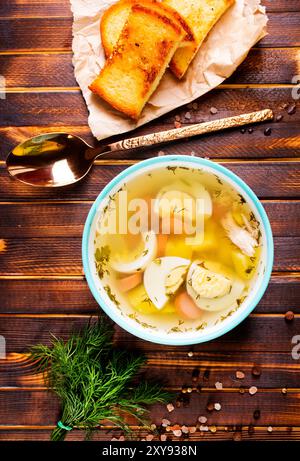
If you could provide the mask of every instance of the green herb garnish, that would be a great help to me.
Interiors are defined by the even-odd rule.
[[[240,204],[245,204],[246,202],[246,201],[242,195],[240,194],[238,194],[240,200]]]
[[[115,303],[117,307],[118,306],[120,305],[120,303],[117,299],[115,295],[115,294],[112,293],[110,286],[106,285],[105,287],[104,285],[104,289],[106,292],[111,301]]]
[[[171,167],[173,166],[167,166],[166,169],[173,172],[174,176],[175,174],[175,172],[178,167],[177,166]]]
[[[109,274],[108,269],[107,271],[106,266],[109,261],[111,251],[108,245],[106,245],[99,248],[97,248],[95,252],[95,260],[96,268],[99,278],[101,279],[103,278],[105,273]]]
[[[145,405],[170,401],[171,395],[164,391],[159,384],[146,381],[140,378],[136,384],[132,387],[132,380],[146,362],[145,357],[116,349],[112,344],[113,336],[113,326],[102,318],[96,323],[90,323],[79,333],[74,333],[66,342],[53,336],[51,347],[40,344],[32,347],[30,357],[38,372],[44,373],[46,384],[61,399],[61,420],[51,434],[51,439],[56,441],[64,439],[67,431],[76,428],[85,430],[88,437],[100,425],[102,420],[107,420],[129,433],[130,428],[125,420],[125,415],[131,415],[140,423],[144,425],[148,423],[148,412]]]

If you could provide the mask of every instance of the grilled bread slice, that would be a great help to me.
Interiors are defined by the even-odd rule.
[[[133,6],[113,52],[109,57],[99,75],[92,83],[89,88],[118,110],[126,114],[133,119],[138,119],[144,106],[157,86],[184,35],[182,28],[168,17],[149,7],[145,7],[139,4]]]
[[[170,64],[170,67],[173,72],[178,78],[182,78],[187,70],[189,65],[209,32],[216,23],[226,11],[236,0],[162,0],[163,4],[171,7],[178,11],[186,21],[190,27],[196,39],[196,46],[191,46],[191,45],[179,48],[176,52]]]
[[[119,0],[119,1],[106,10],[101,19],[100,26],[101,39],[106,57],[110,56],[116,44],[128,17],[132,7],[135,4],[140,4],[143,6],[149,7],[168,17],[173,21],[177,22],[179,26],[181,26],[185,32],[185,35],[180,45],[181,46],[192,44],[196,45],[196,40],[189,26],[179,13],[173,9],[155,0]]]

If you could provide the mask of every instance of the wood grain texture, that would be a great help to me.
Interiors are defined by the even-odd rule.
[[[74,70],[72,64],[72,53],[36,54],[29,54],[18,54],[9,56],[5,55],[0,56],[0,74],[6,76],[6,88],[65,87],[74,87],[78,86],[74,76]],[[297,65],[300,55],[300,51],[296,48],[268,49],[261,48],[250,50],[249,54],[243,63],[239,66],[237,70],[225,83],[236,84],[290,84],[293,75],[297,75],[298,69]]]
[[[59,280],[54,278],[53,280],[45,280],[35,279],[31,280],[17,279],[0,279],[0,287],[1,313],[7,313],[12,314],[16,313],[47,314],[99,314],[99,307],[91,294],[86,282],[83,280],[71,280],[73,279]],[[263,313],[267,314],[276,313],[284,314],[288,310],[292,310],[299,313],[300,277],[289,275],[274,275],[264,296],[256,308],[255,313]]]
[[[51,17],[49,16],[66,17],[72,17],[70,5],[68,0],[24,0],[2,0],[0,7],[0,16],[4,16],[13,18],[38,16]],[[267,8],[267,12],[294,12],[300,9],[298,0],[275,0],[264,0],[263,3]]]
[[[84,223],[86,219],[92,203],[91,201],[87,202],[68,203],[60,202],[52,203],[47,201],[40,203],[26,203],[22,202],[16,203],[0,203],[0,238],[7,238],[55,237],[81,237],[83,231]],[[285,237],[300,236],[299,224],[300,220],[300,200],[291,201],[285,200],[264,200],[263,205],[269,217],[274,237]]]
[[[198,431],[189,435],[189,438],[182,438],[179,440],[200,441],[254,441],[279,441],[300,440],[300,427],[273,427],[272,433],[268,432],[268,426],[254,426],[249,430],[248,426],[237,427],[228,425],[230,426],[217,426],[217,433],[207,432],[202,432]],[[41,428],[40,426],[33,428],[18,428],[10,430],[4,427],[0,428],[0,440],[15,441],[32,441],[30,440],[44,441],[50,439],[51,430],[47,428]],[[104,428],[96,431],[91,440],[100,441],[106,441],[114,438],[118,438],[123,434],[120,430],[108,428]],[[71,441],[84,441],[84,434],[78,430],[74,430],[66,436],[66,440]],[[141,428],[133,430],[133,439],[144,440],[148,432]],[[168,440],[178,441],[178,438],[168,434]],[[155,437],[154,440],[159,440],[159,437]]]
[[[167,154],[189,155],[192,151],[201,156],[208,157],[212,159],[225,158],[229,159],[233,158],[258,159],[271,158],[299,157],[299,148],[300,138],[299,121],[283,113],[285,117],[280,123],[268,123],[254,128],[254,133],[250,134],[246,131],[243,135],[239,130],[231,130],[186,140],[159,147],[155,147],[138,152],[114,152],[106,158],[122,159],[135,158],[142,159],[157,155],[162,150]],[[81,137],[91,144],[96,145],[96,141],[87,126],[62,126],[58,127],[52,126],[11,126],[0,128],[0,140],[1,144],[0,159],[4,160],[9,151],[19,143],[29,138],[42,133],[57,131],[70,133]],[[160,126],[151,124],[123,136],[131,137],[135,135],[146,134],[155,131],[159,131],[168,128],[174,128],[171,124],[163,126],[162,121]],[[272,136],[264,136],[264,130],[267,126],[272,128]]]
[[[81,260],[81,238],[70,237],[66,239],[47,238],[15,239],[4,239],[3,245],[5,248],[0,254],[0,275],[61,275],[83,275],[83,270]],[[300,252],[300,237],[274,237],[275,253],[275,258],[273,267],[275,271],[295,271],[300,270],[300,264],[298,256]]]
[[[192,392],[190,405],[169,414],[164,406],[153,406],[150,419],[160,424],[162,416],[180,424],[195,424],[199,414],[207,414],[209,425],[216,424],[217,433],[194,433],[190,440],[300,440],[300,409],[299,362],[291,357],[292,337],[300,332],[299,296],[300,292],[299,273],[286,272],[300,269],[299,199],[300,171],[299,165],[300,125],[299,101],[295,115],[289,116],[285,106],[293,103],[291,88],[279,86],[291,83],[292,77],[299,73],[300,17],[300,0],[264,0],[269,16],[268,34],[249,54],[246,60],[225,84],[236,86],[217,89],[198,100],[198,109],[180,108],[128,135],[139,135],[174,127],[175,114],[180,116],[182,124],[205,121],[269,107],[284,117],[282,121],[255,127],[252,134],[234,130],[176,143],[162,148],[165,153],[194,154],[218,160],[242,177],[263,200],[275,235],[275,270],[266,293],[252,315],[230,333],[212,342],[179,348],[157,345],[140,340],[116,326],[115,342],[119,347],[143,351],[147,355],[148,363],[144,370],[148,377],[162,381],[177,396],[181,386],[202,385],[201,393]],[[86,182],[62,191],[34,190],[13,181],[6,174],[3,161],[7,152],[18,143],[38,133],[58,130],[78,134],[92,144],[96,143],[87,125],[87,109],[74,79],[71,61],[72,17],[69,0],[5,0],[0,2],[0,75],[5,75],[8,91],[5,100],[0,99],[0,233],[2,251],[0,255],[0,334],[5,336],[8,356],[0,362],[0,440],[47,440],[60,412],[57,398],[45,391],[42,377],[35,374],[28,362],[26,353],[30,344],[49,343],[49,331],[66,339],[72,330],[80,328],[94,315],[102,315],[87,286],[82,273],[80,244],[83,223],[92,202],[107,182],[131,163],[128,159],[137,160],[157,155],[161,147],[141,152],[115,153],[110,165],[107,160],[96,165]],[[106,427],[97,432],[96,440],[108,440],[122,433],[118,430]],[[221,402],[222,410],[211,414],[205,411],[208,401]],[[296,314],[293,322],[285,322],[284,313],[291,308]],[[251,372],[253,365],[259,365],[263,373],[256,379]],[[71,440],[81,440],[83,435],[76,430],[67,436]],[[146,430],[136,427],[134,433],[137,438],[145,438]],[[258,393],[251,397],[246,390],[252,385],[258,386]],[[245,380],[236,380],[235,370],[244,370]],[[191,381],[194,368],[200,371],[198,382]],[[253,418],[253,411],[260,408],[261,417],[257,422]],[[224,387],[222,391],[215,390],[216,381],[221,381]],[[271,126],[271,136],[264,136],[264,129]],[[254,434],[249,433],[248,424],[255,424]],[[210,107],[218,108],[218,114],[211,115]],[[247,388],[243,395],[238,391],[241,385]],[[288,388],[287,396],[281,393],[283,386]],[[274,426],[272,434],[267,431],[268,425]],[[187,356],[191,349],[194,353],[192,357]],[[184,117],[188,110],[190,118]]]
[[[44,92],[7,93],[6,99],[0,99],[0,126],[41,126],[46,125],[50,126],[87,125],[87,110],[82,96],[79,90],[50,92],[45,88]],[[204,95],[196,101],[199,105],[196,111],[190,110],[191,118],[187,121],[192,124],[263,109],[268,108],[272,109],[276,115],[282,112],[285,116],[285,121],[291,120],[296,122],[300,120],[300,110],[296,111],[295,115],[289,116],[282,108],[284,104],[295,104],[299,107],[300,103],[293,100],[290,88],[230,88],[228,89],[216,89]],[[184,106],[165,115],[151,122],[151,131],[174,126],[174,119],[175,115],[181,116],[182,123],[187,123],[185,115],[188,109]],[[214,116],[210,111],[211,107],[216,107],[218,111]],[[257,129],[263,131],[262,124]],[[149,126],[143,127],[148,130]]]
[[[259,421],[261,425],[295,425],[300,426],[300,414],[298,410],[300,406],[300,393],[292,392],[284,396],[280,392],[272,391],[266,393],[258,392],[254,397],[247,394],[242,395],[238,391],[213,394],[204,392],[200,394],[192,394],[190,405],[185,408],[180,408],[169,414],[163,405],[154,405],[151,409],[151,420],[156,424],[160,424],[163,417],[167,417],[173,423],[192,425],[196,424],[198,416],[206,413],[206,406],[208,402],[220,402],[223,410],[209,415],[210,424],[220,425],[239,424],[246,425],[255,423],[253,412],[260,407],[261,416]],[[2,410],[0,417],[0,425],[54,425],[60,417],[60,411],[58,401],[52,394],[41,391],[32,391],[24,390],[20,392],[11,390],[0,392],[0,406]]]
[[[269,352],[279,352],[285,354],[291,354],[292,347],[291,342],[293,336],[299,334],[300,322],[300,317],[296,316],[293,322],[285,322],[284,315],[278,316],[252,315],[229,333],[213,341],[192,346],[181,346],[180,351],[188,352],[192,349],[194,353],[193,359],[197,359],[197,352],[209,351],[220,352],[225,355],[233,352],[242,351],[266,353],[266,347]],[[82,328],[89,320],[91,316],[81,316],[75,315],[64,316],[34,315],[24,315],[14,316],[10,315],[0,316],[1,326],[1,333],[6,339],[6,352],[21,353],[28,351],[28,347],[39,342],[49,344],[50,338],[50,331],[57,337],[67,338],[71,332]],[[133,350],[150,351],[159,351],[163,354],[168,351],[178,352],[178,346],[163,346],[138,339],[116,325],[115,330],[115,342],[121,348],[125,347]],[[296,360],[294,365],[299,365]]]
[[[72,17],[28,17],[24,17],[20,17],[16,20],[8,18],[0,18],[0,51],[17,51],[37,50],[41,51],[56,50],[71,50],[72,32],[71,33],[72,24]],[[269,13],[268,32],[270,33],[260,41],[257,46],[262,47],[277,47],[300,46],[300,33],[299,28],[300,12],[296,11],[292,13],[282,12]]]
[[[76,280],[69,279],[63,280],[55,279],[55,277],[49,280],[31,279],[27,280],[21,279],[0,279],[0,287],[1,313],[7,313],[12,314],[16,313],[47,314],[99,314],[99,307],[90,292],[86,282],[80,279]],[[274,275],[271,280],[266,292],[262,299],[256,308],[255,312],[264,314],[279,313],[283,314],[288,310],[292,310],[299,313],[300,278],[292,275]]]
[[[93,167],[91,172],[85,180],[62,190],[51,190],[39,188],[34,190],[30,187],[16,181],[9,177],[4,165],[0,165],[0,195],[2,201],[12,200],[17,201],[44,199],[67,200],[77,200],[79,196],[81,200],[94,200],[109,181],[128,166],[123,164],[111,165],[103,164],[99,164]],[[247,162],[233,161],[228,163],[221,163],[244,180],[254,191],[261,198],[300,198],[300,193],[299,183],[300,181],[300,162],[296,161],[259,162]]]
[[[191,358],[179,349],[173,352],[167,351],[146,351],[147,362],[146,366],[142,368],[141,373],[151,380],[162,382],[166,388],[175,392],[181,391],[183,387],[190,387],[194,389],[199,386],[204,391],[219,394],[219,392],[215,387],[215,382],[222,382],[224,392],[231,390],[240,390],[241,387],[246,389],[254,385],[264,391],[274,388],[279,389],[286,388],[290,392],[299,386],[300,368],[297,361],[293,360],[290,353],[268,352],[264,353],[252,351],[250,357],[248,352],[244,351],[227,353],[222,351],[203,352],[199,351]],[[43,374],[37,374],[34,368],[28,359],[28,355],[24,353],[8,353],[6,360],[0,360],[0,392],[13,387],[20,390],[27,389],[41,390],[46,386]],[[252,370],[254,366],[259,366],[261,371],[260,377],[252,376]],[[236,378],[236,370],[245,372],[245,377],[242,381]],[[196,369],[199,374],[198,378],[193,380],[193,373]]]

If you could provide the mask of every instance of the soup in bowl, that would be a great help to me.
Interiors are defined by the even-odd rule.
[[[124,329],[145,340],[167,345],[186,345],[207,341],[223,335],[241,322],[255,307],[266,289],[271,273],[273,261],[273,244],[271,228],[266,214],[260,202],[251,189],[237,176],[224,167],[205,159],[187,156],[164,156],[147,160],[130,167],[117,176],[104,188],[91,208],[85,225],[82,250],[85,275],[94,297],[105,312]]]

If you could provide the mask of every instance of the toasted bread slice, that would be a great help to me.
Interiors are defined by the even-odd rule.
[[[179,13],[173,9],[155,0],[119,0],[119,1],[106,10],[101,19],[100,26],[100,30],[102,43],[106,57],[110,56],[116,44],[133,5],[137,4],[154,9],[170,18],[173,21],[177,21],[178,25],[182,27],[185,32],[185,36],[179,46],[188,45],[193,42],[196,47],[196,40],[189,26]]]
[[[190,27],[196,39],[196,46],[194,47],[189,44],[189,46],[182,47],[177,50],[170,64],[170,67],[173,72],[178,78],[182,78],[187,70],[189,65],[206,37],[212,28],[226,11],[236,0],[162,0],[163,4],[171,7],[180,12],[181,16],[185,19],[187,23]]]
[[[166,16],[149,7],[145,7],[136,3],[132,8],[115,48],[107,60],[100,74],[92,83],[89,88],[118,110],[126,114],[133,119],[138,119],[144,106],[156,88],[181,40],[185,34],[177,23]]]

